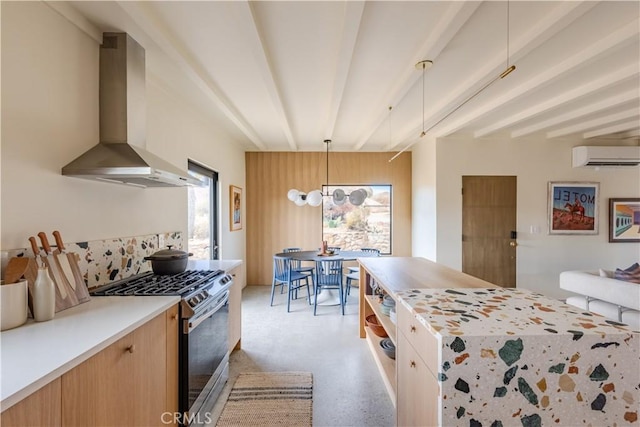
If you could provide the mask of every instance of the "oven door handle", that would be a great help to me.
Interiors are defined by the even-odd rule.
[[[228,302],[229,298],[229,290],[227,290],[221,298],[217,301],[216,305],[212,308],[207,309],[206,311],[192,320],[189,320],[185,327],[185,332],[189,333],[197,327],[203,322],[214,314]]]

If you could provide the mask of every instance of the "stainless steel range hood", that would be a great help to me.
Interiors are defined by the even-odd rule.
[[[83,154],[62,168],[63,175],[86,179],[145,187],[170,187],[190,185],[202,185],[200,181],[192,177],[186,172],[142,148],[145,143],[146,133],[145,72],[145,53],[143,48],[126,33],[104,33],[100,54],[99,98],[100,142]]]

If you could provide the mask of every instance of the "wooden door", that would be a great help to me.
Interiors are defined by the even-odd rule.
[[[516,238],[511,234],[516,232],[516,213],[517,181],[515,176],[463,176],[462,209],[462,268],[463,272],[503,287],[516,287]]]

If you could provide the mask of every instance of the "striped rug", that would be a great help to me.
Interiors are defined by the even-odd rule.
[[[292,426],[299,427],[312,426],[312,395],[313,381],[312,374],[307,372],[257,372],[255,373],[242,373],[238,376],[216,425],[220,427],[267,426]]]

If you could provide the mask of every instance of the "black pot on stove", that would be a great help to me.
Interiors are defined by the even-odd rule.
[[[163,275],[171,275],[181,273],[185,271],[187,266],[188,257],[193,255],[192,253],[188,253],[180,250],[172,249],[172,245],[168,245],[167,248],[156,252],[150,256],[143,258],[148,261],[151,261],[154,274]]]

